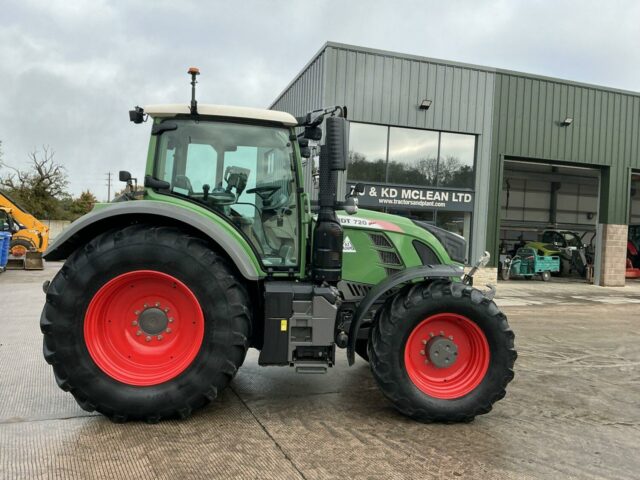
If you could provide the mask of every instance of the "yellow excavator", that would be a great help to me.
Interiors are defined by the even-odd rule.
[[[0,191],[0,231],[8,231],[12,234],[9,253],[9,258],[6,269],[15,269],[39,270],[44,268],[43,253],[47,248],[49,237],[49,228],[20,206],[5,192]]]

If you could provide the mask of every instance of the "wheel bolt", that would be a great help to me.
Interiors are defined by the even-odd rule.
[[[140,336],[142,332],[143,331],[139,330],[136,332],[136,336]]]
[[[169,323],[172,323],[174,321],[173,317],[169,317],[168,320]]]
[[[167,307],[165,307],[164,310],[165,313],[169,312],[169,308]]]
[[[424,363],[427,364],[429,364],[429,360],[427,359],[425,359]]]
[[[163,336],[162,335],[158,335],[157,337],[157,341],[158,339],[159,341],[163,339]]]
[[[132,323],[132,326],[137,326],[138,324],[138,323],[135,319]]]
[[[148,342],[151,340],[151,336],[146,336],[145,340]]]
[[[440,336],[444,336],[444,332],[442,331],[440,331]]]
[[[423,339],[422,342],[423,345],[426,345],[427,344],[427,340],[425,339]]]
[[[424,350],[420,350],[420,355],[425,355],[425,351]]]
[[[451,335],[447,338],[449,338],[449,340],[453,341],[453,336]]]
[[[171,328],[167,328],[166,331],[166,333],[171,333],[172,331],[172,329]]]
[[[429,334],[432,339],[434,336],[435,336],[433,332],[432,332]]]
[[[145,309],[148,308],[148,304],[145,303],[143,306]]]
[[[140,313],[140,312],[139,310],[135,310],[134,313],[137,317]]]
[[[158,302],[156,302],[155,305],[155,307],[160,307],[160,303]]]

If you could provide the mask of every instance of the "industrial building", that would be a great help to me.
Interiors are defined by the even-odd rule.
[[[555,236],[574,231],[591,258],[588,277],[602,286],[624,285],[628,224],[640,224],[640,93],[517,72],[329,42],[324,45],[274,101],[271,108],[299,115],[326,105],[347,105],[350,123],[350,162],[346,183],[363,182],[366,188],[359,205],[427,221],[462,235],[468,240],[470,262],[487,249],[492,253],[492,267],[498,267],[500,256],[526,241],[555,242]],[[557,241],[579,241],[559,237]]]

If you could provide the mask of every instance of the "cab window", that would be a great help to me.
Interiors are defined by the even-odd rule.
[[[214,122],[186,120],[171,120],[179,125],[176,130],[166,131],[161,135],[156,156],[155,176],[170,183],[172,193],[192,200],[218,212],[239,229],[255,247],[265,265],[269,267],[289,267],[297,265],[299,253],[298,210],[293,163],[293,152],[288,129],[275,127],[224,122]]]

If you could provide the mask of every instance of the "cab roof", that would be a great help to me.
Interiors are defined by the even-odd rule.
[[[280,123],[286,126],[297,126],[297,121],[291,114],[281,111],[243,107],[205,104],[198,104],[198,114],[205,115],[234,118],[250,119],[275,122]],[[169,117],[182,114],[190,115],[190,107],[186,104],[161,104],[144,106],[144,112],[154,118],[163,117]]]

